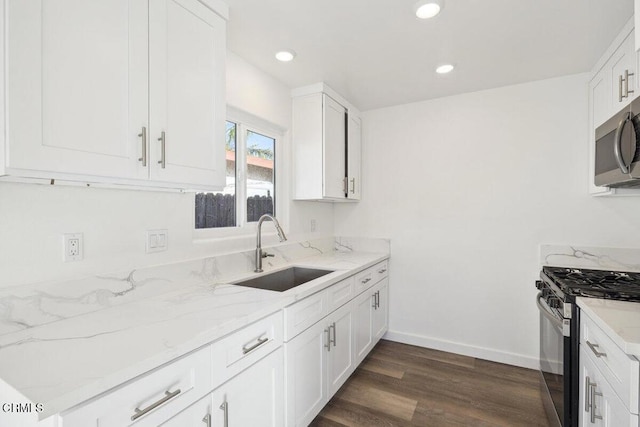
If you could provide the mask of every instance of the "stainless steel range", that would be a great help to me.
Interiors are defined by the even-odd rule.
[[[540,275],[542,280],[536,282],[536,286],[540,291],[537,296],[537,303],[540,313],[540,369],[543,380],[542,386],[548,418],[552,425],[567,427],[578,426],[579,328],[580,311],[576,304],[576,296],[640,302],[640,273],[554,267],[544,266]]]

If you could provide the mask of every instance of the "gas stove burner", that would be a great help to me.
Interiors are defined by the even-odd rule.
[[[583,269],[554,267],[543,267],[543,273],[567,295],[632,301],[636,301],[640,302],[640,273],[615,271]]]

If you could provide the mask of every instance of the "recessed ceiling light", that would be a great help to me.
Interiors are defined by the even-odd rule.
[[[454,68],[454,66],[450,64],[445,64],[436,68],[436,72],[439,74],[445,74],[451,72]]]
[[[296,54],[294,51],[290,50],[282,50],[284,51],[280,51],[275,54],[276,59],[277,59],[282,62],[287,62],[291,61],[295,58]]]
[[[444,0],[421,0],[415,4],[414,9],[415,13],[418,18],[425,19],[431,18],[439,14],[444,7]]]

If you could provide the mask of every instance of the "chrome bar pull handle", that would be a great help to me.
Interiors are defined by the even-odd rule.
[[[597,358],[604,357],[608,356],[607,355],[606,353],[600,352],[597,350],[598,344],[594,344],[590,342],[587,340],[586,342],[588,346],[592,351]]]
[[[134,415],[131,416],[131,421],[134,421],[148,413],[177,396],[181,393],[181,389],[177,389],[177,390],[173,392],[165,391],[165,396],[159,400],[153,403],[147,407],[143,409],[136,407]]]
[[[621,75],[619,75],[619,102],[622,102],[623,96],[623,76]]]
[[[333,332],[333,337],[331,341],[331,342],[335,348],[336,344],[336,325],[334,321],[330,327],[329,326],[330,331],[332,328]]]
[[[331,348],[331,341],[330,326],[324,330],[327,336],[326,343],[325,345],[324,345],[328,352],[330,352]]]
[[[225,401],[220,405],[219,409],[223,410],[224,411],[223,424],[224,427],[228,427],[228,407],[229,407],[228,403],[225,397]]]
[[[625,75],[624,79],[625,83],[625,98],[627,98],[629,97],[629,93],[634,93],[634,90],[629,90],[629,78],[630,76],[634,76],[634,73],[630,73],[628,69],[625,70]]]
[[[376,293],[376,308],[377,310],[380,306],[380,293],[379,289]]]
[[[137,136],[141,138],[142,142],[142,152],[141,157],[137,160],[142,162],[142,166],[146,167],[147,165],[147,129],[146,127],[142,127],[141,133],[137,135]]]
[[[591,398],[590,389],[590,377],[586,375],[585,380],[584,396],[585,404],[585,409],[584,407],[585,412],[590,412],[591,405],[590,396]]]
[[[591,383],[589,384],[590,388],[590,395],[591,407],[590,422],[595,424],[596,419],[600,419],[604,418],[600,415],[596,415],[596,410],[597,406],[595,402],[595,396],[602,396],[602,393],[596,391],[597,384],[595,383]]]
[[[343,180],[343,190],[346,195],[348,192],[348,177],[344,177]]]
[[[250,347],[243,346],[243,354],[245,354],[249,353],[269,341],[269,338],[267,337],[261,339],[260,340],[259,338],[256,344]]]
[[[387,270],[388,269],[384,268],[377,271],[379,272],[377,273],[381,274],[385,273]]]
[[[158,138],[158,140],[161,144],[161,157],[159,161],[158,160],[158,164],[160,164],[163,169],[166,167],[166,136],[165,131],[162,131],[161,134],[160,138]]]
[[[212,427],[212,423],[211,425],[212,418],[210,414],[207,414],[202,420],[203,423],[205,423],[206,427]]]
[[[373,301],[372,302],[372,308],[375,309],[376,309],[376,295],[375,293],[371,295]]]
[[[354,178],[353,178],[349,181],[351,181],[351,193],[355,194],[355,183],[356,179]]]

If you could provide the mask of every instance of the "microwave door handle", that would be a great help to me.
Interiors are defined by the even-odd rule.
[[[631,114],[627,112],[621,120],[617,128],[615,136],[614,151],[614,155],[617,163],[622,173],[628,174],[630,171],[629,166],[625,164],[623,159],[621,149],[622,151],[622,136],[624,128],[627,122],[631,120]]]

